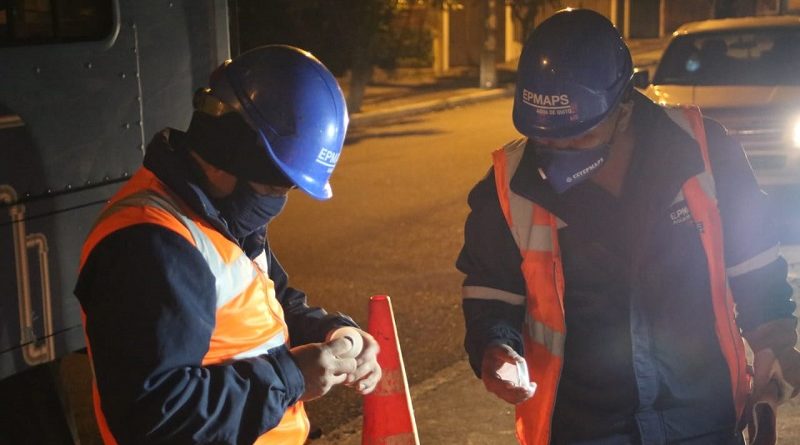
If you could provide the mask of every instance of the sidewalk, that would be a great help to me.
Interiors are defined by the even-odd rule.
[[[498,84],[496,88],[486,89],[480,88],[477,70],[455,69],[442,76],[436,76],[428,69],[398,71],[393,73],[377,72],[374,79],[366,89],[360,112],[350,114],[350,128],[356,128],[424,112],[438,111],[454,107],[513,95],[513,84],[517,72],[510,66],[499,66],[497,72]],[[346,96],[350,87],[346,79],[339,79]]]

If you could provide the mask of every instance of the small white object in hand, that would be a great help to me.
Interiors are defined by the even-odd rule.
[[[535,390],[536,386],[535,382],[530,381],[526,362],[517,362],[516,364],[512,363],[504,363],[497,371],[498,376],[503,380],[509,382],[515,386],[520,387],[528,387]]]
[[[341,337],[345,337],[350,341],[351,347],[350,349],[340,354],[338,358],[354,358],[359,355],[363,348],[363,340],[358,330],[352,327],[343,327],[334,331],[330,338],[331,341]]]

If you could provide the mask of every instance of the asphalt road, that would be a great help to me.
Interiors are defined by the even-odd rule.
[[[311,303],[349,314],[365,326],[369,295],[386,294],[391,296],[407,373],[412,386],[463,358],[463,323],[460,308],[460,284],[463,277],[453,266],[463,239],[463,223],[468,211],[466,198],[470,189],[486,172],[491,163],[490,152],[516,136],[510,119],[511,101],[504,99],[420,116],[389,125],[375,125],[349,133],[347,145],[332,179],[334,198],[326,202],[315,201],[299,193],[293,193],[284,212],[270,227],[270,237],[273,249],[290,275],[290,283],[308,292]],[[314,424],[327,431],[360,412],[359,399],[345,390],[309,405],[309,412]]]

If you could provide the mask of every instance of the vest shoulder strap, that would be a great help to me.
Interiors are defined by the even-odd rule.
[[[543,252],[555,250],[553,236],[554,230],[566,226],[564,222],[537,204],[511,190],[510,183],[520,164],[527,142],[524,138],[512,142],[493,153],[494,163],[495,183],[501,208],[516,243],[522,253],[530,251]]]
[[[706,195],[715,200],[716,200],[716,186],[714,181],[703,119],[700,109],[696,106],[692,105],[663,107],[668,117],[697,142],[704,164],[704,171],[696,176],[699,183]],[[683,190],[676,197],[674,202],[684,201]]]

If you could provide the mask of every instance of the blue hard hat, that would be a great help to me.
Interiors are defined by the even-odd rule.
[[[348,124],[348,116],[345,99],[335,78],[325,66],[309,52],[288,45],[267,45],[250,50],[223,64],[211,76],[208,94],[238,111],[249,125],[257,132],[267,155],[294,184],[314,198],[327,199],[333,196],[329,180],[341,153]]]
[[[630,88],[633,71],[631,55],[619,32],[609,20],[597,12],[586,9],[566,9],[556,13],[541,23],[526,40],[519,62],[513,110],[513,122],[519,132],[529,137],[564,138],[576,136],[589,130],[602,121],[614,108]]]

